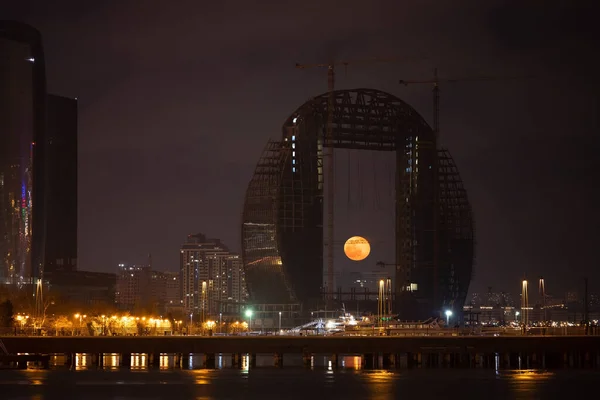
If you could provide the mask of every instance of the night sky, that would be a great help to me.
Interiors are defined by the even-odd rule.
[[[119,262],[142,263],[150,251],[156,270],[177,270],[178,249],[188,233],[202,232],[222,239],[238,252],[241,212],[246,187],[267,138],[279,138],[285,118],[310,97],[327,91],[325,70],[295,70],[295,63],[322,63],[330,60],[397,57],[399,62],[352,66],[338,71],[337,88],[371,87],[393,93],[411,104],[431,123],[431,86],[423,85],[401,87],[397,80],[429,79],[437,66],[441,77],[534,76],[530,79],[448,84],[441,87],[441,138],[456,160],[475,212],[477,228],[477,261],[472,290],[479,291],[491,285],[496,290],[518,292],[523,274],[533,279],[544,274],[548,292],[561,296],[565,290],[582,289],[581,276],[589,276],[591,289],[600,289],[600,270],[596,253],[600,238],[600,197],[595,187],[600,180],[597,79],[597,53],[592,37],[598,33],[590,1],[574,1],[578,6],[559,7],[557,1],[438,0],[404,1],[232,1],[206,2],[194,0],[171,1],[16,1],[0,0],[0,19],[18,19],[39,28],[44,38],[49,93],[79,98],[79,269],[113,272]],[[361,218],[370,213],[365,206]]]

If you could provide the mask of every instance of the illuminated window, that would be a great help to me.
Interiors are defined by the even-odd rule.
[[[293,167],[292,170],[293,173],[297,172],[296,171],[296,167]]]
[[[295,141],[295,135],[292,135],[292,141]]]

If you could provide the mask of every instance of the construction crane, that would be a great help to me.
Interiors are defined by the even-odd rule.
[[[406,86],[410,84],[432,84],[433,88],[432,92],[433,96],[433,128],[435,139],[436,147],[439,146],[440,126],[440,83],[455,83],[473,81],[493,81],[530,78],[530,76],[496,77],[494,76],[481,76],[439,79],[438,71],[435,67],[433,79],[423,80],[399,80],[399,83]],[[439,215],[439,189],[438,185],[434,185],[434,213],[433,217],[434,243],[434,263],[433,267],[434,275],[434,305],[437,300],[438,294],[438,269],[439,247],[437,230]],[[434,175],[434,182],[437,182],[439,170],[438,160],[435,156]]]
[[[351,64],[368,64],[376,62],[390,62],[398,59],[392,58],[372,58],[373,59],[337,61],[327,63],[307,64],[296,63],[295,67],[298,69],[323,68],[327,68],[328,84],[328,105],[327,116],[326,139],[330,144],[327,149],[327,153],[322,156],[329,158],[327,169],[328,178],[327,185],[327,213],[328,217],[327,230],[327,297],[330,298],[334,292],[334,251],[333,247],[334,239],[334,162],[333,135],[333,126],[335,78],[335,69],[338,65],[346,67]]]

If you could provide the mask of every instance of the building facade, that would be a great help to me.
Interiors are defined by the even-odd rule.
[[[55,270],[72,271],[77,270],[77,235],[78,213],[77,190],[78,152],[77,137],[78,131],[77,100],[54,95],[47,95],[47,174],[48,178],[45,258],[44,273],[47,278]]]
[[[44,168],[45,164],[46,92],[44,57],[42,47],[41,36],[38,31],[27,25],[12,21],[0,21],[0,280],[5,283],[30,283],[41,277],[44,262],[46,201],[45,194],[46,177]]]
[[[119,264],[118,269],[116,283],[116,303],[119,308],[130,312],[152,308],[152,294],[153,290],[152,277],[152,270],[149,266],[135,265]]]
[[[92,308],[109,310],[115,308],[116,284],[117,276],[113,273],[106,273],[83,271],[73,271],[57,270],[52,272],[52,277],[49,287],[49,295],[57,297],[56,301],[61,303],[61,306],[68,305],[72,308],[77,305],[83,309],[88,308]]]
[[[180,273],[176,272],[169,272],[164,273],[166,277],[166,285],[165,302],[168,307],[176,307],[182,304],[181,292],[180,279]]]
[[[246,295],[241,260],[239,255],[231,253],[227,247],[218,239],[211,239],[202,234],[188,235],[186,243],[182,245],[180,252],[180,270],[181,296],[185,312],[189,314],[197,314],[203,319],[226,312],[232,307],[238,306],[245,301]]]
[[[243,263],[251,302],[279,304],[300,302],[308,309],[321,306],[323,301],[332,302],[335,296],[335,278],[332,239],[324,236],[325,174],[326,153],[338,149],[393,152],[396,158],[394,211],[395,237],[395,259],[387,262],[394,266],[393,276],[395,307],[401,318],[414,320],[440,316],[448,309],[461,313],[468,292],[474,260],[474,225],[470,205],[456,166],[448,151],[437,147],[435,132],[411,106],[391,94],[372,89],[338,90],[315,97],[298,108],[284,121],[281,140],[268,142],[260,158],[246,192],[241,230]],[[331,99],[334,111],[329,113]],[[329,125],[329,115],[334,118]],[[325,268],[327,279],[323,279]]]

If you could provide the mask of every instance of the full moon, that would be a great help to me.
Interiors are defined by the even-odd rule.
[[[347,257],[351,260],[356,261],[361,261],[368,257],[370,253],[371,248],[369,242],[365,238],[358,236],[353,236],[346,241],[344,245],[344,252]]]

